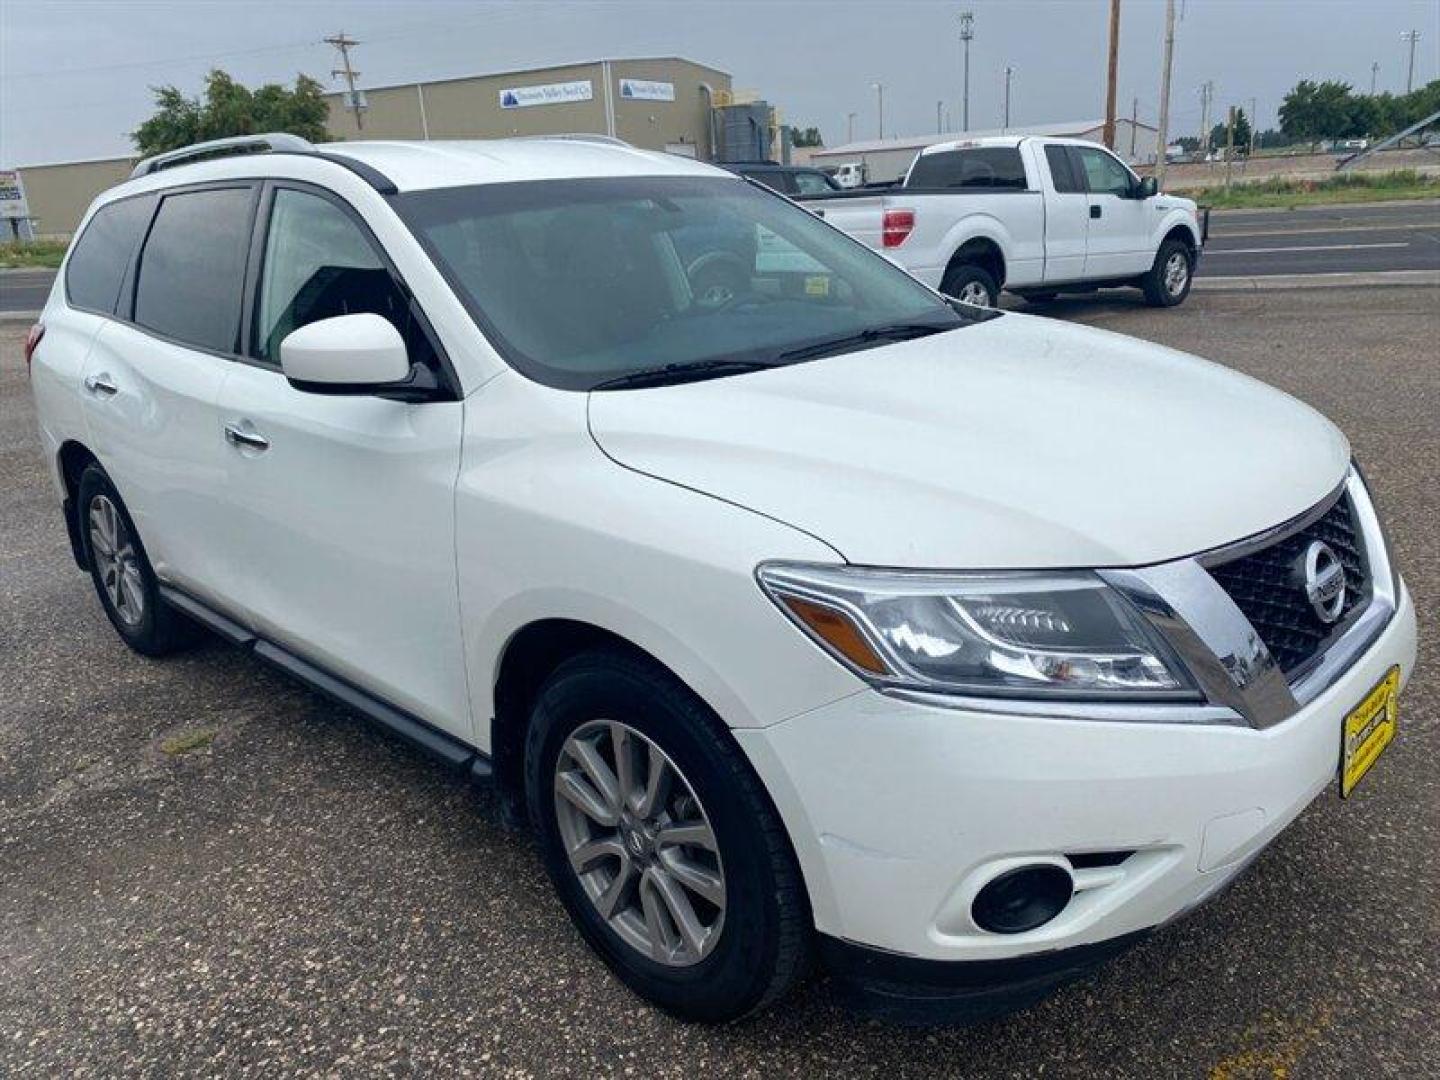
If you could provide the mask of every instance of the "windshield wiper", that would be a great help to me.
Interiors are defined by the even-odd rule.
[[[591,390],[602,390],[671,385],[710,378],[765,369],[776,366],[773,361],[740,359],[717,359],[687,364],[673,363],[641,369],[605,380],[593,386]]]
[[[855,333],[782,352],[776,358],[777,363],[789,363],[856,350],[875,343],[909,340],[956,329],[965,324],[948,322],[943,324],[929,323],[899,323],[869,328]]]

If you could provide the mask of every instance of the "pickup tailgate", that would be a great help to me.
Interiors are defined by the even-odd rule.
[[[875,250],[881,250],[884,212],[888,204],[884,194],[850,194],[849,193],[797,199],[804,207],[821,216],[829,223]]]

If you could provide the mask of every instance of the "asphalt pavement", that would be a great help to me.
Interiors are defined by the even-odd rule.
[[[38,312],[45,304],[57,271],[45,269],[18,269],[14,270],[0,270],[0,312]]]
[[[1157,312],[1130,294],[1047,304],[1047,312],[1204,354],[1296,393],[1340,422],[1369,474],[1420,612],[1422,661],[1401,703],[1401,734],[1350,801],[1328,789],[1224,895],[1081,983],[1026,1012],[972,1029],[909,1030],[884,1026],[848,1013],[827,981],[816,978],[770,1013],[738,1026],[712,1030],[669,1021],[621,988],[580,941],[550,890],[527,838],[495,823],[489,796],[218,640],[168,661],[143,660],[121,646],[71,556],[40,452],[20,349],[23,325],[0,326],[0,1076],[392,1074],[883,1077],[1428,1077],[1440,1056],[1440,699],[1435,643],[1440,601],[1440,431],[1440,288],[1391,287],[1338,303],[1336,291],[1199,292],[1182,308]]]
[[[1429,270],[1440,271],[1440,200],[1345,207],[1315,207],[1284,211],[1213,211],[1209,235],[1197,274],[1198,279],[1232,276],[1260,276]]]

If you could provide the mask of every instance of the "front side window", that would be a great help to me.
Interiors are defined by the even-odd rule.
[[[406,340],[412,361],[430,362],[428,341],[411,312],[409,301],[362,229],[344,210],[322,195],[281,187],[275,193],[269,223],[258,300],[255,352],[259,359],[278,364],[280,343],[290,332],[318,320],[356,313],[377,313],[391,322]]]
[[[1106,152],[1088,147],[1077,147],[1076,152],[1082,165],[1089,192],[1097,194],[1110,194],[1122,197],[1127,197],[1133,184],[1132,174],[1117,160]]]
[[[136,290],[134,320],[138,325],[192,346],[226,353],[236,350],[250,231],[252,189],[245,187],[196,190],[169,195],[162,200],[142,253]]]
[[[736,179],[689,177],[637,177],[517,182],[412,192],[396,197],[396,207],[500,352],[521,372],[547,385],[584,390],[662,368],[677,374],[725,363],[767,366],[816,358],[833,345],[846,349],[968,325],[971,320],[890,263],[793,204]]]
[[[132,256],[154,209],[154,196],[140,196],[111,203],[98,209],[76,243],[66,268],[66,292],[68,301],[74,306],[106,314],[114,314],[122,282]]]
[[[973,188],[983,189],[1025,190],[1027,185],[1026,173],[1019,149],[1015,147],[975,147],[957,150],[923,154],[917,158],[905,183],[907,188],[936,189]]]

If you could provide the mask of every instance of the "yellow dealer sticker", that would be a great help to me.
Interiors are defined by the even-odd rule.
[[[805,291],[807,295],[814,297],[828,297],[830,290],[830,278],[826,276],[815,275],[805,277]]]
[[[1394,665],[1385,676],[1345,718],[1342,734],[1341,775],[1341,796],[1347,798],[1395,736],[1397,724],[1397,700],[1400,678],[1400,668]]]

